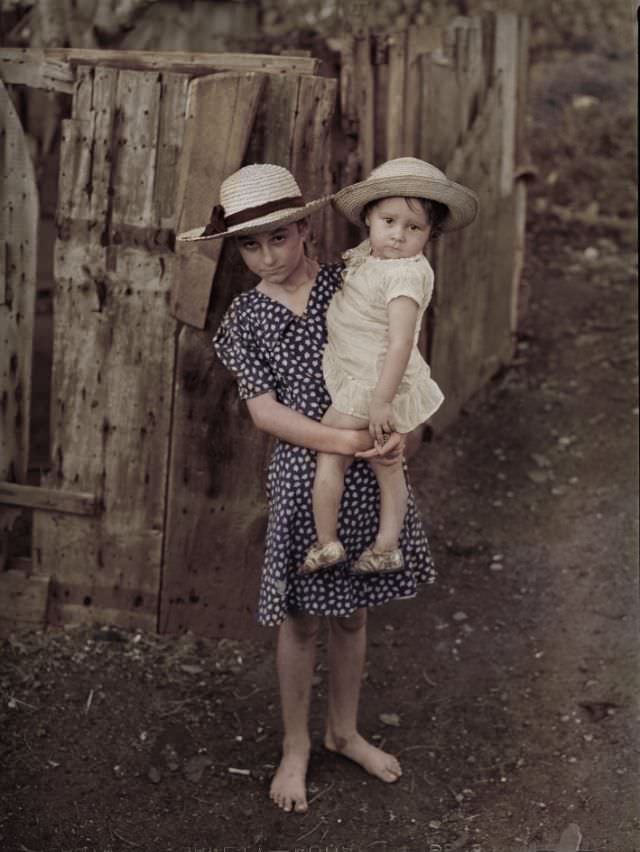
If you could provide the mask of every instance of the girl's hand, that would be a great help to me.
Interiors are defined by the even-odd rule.
[[[373,448],[355,454],[357,458],[374,459],[377,464],[389,465],[394,464],[401,460],[404,454],[406,446],[406,435],[393,432],[383,445],[376,443]]]
[[[371,401],[369,408],[369,433],[376,443],[381,446],[385,443],[389,436],[394,430],[392,407],[390,403],[378,401],[374,397]]]

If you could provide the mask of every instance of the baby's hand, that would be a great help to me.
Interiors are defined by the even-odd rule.
[[[374,397],[371,402],[369,408],[369,431],[371,436],[378,445],[383,445],[390,435],[394,430],[392,407],[390,403],[377,401]]]
[[[393,432],[387,440],[384,445],[377,444],[372,448],[368,450],[355,453],[357,458],[371,459],[374,464],[391,465],[395,464],[402,459],[406,446],[406,435]]]

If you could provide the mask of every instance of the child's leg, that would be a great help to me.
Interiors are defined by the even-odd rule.
[[[397,759],[366,741],[357,731],[357,717],[361,683],[366,651],[366,609],[361,609],[348,617],[330,617],[329,622],[328,663],[329,669],[329,696],[328,717],[325,738],[325,747],[355,761],[368,772],[386,782],[396,781],[402,773]]]
[[[337,521],[344,485],[344,476],[353,458],[337,454],[319,453],[317,457],[317,463],[313,491],[313,508],[317,539],[320,546],[337,540]],[[322,424],[342,429],[367,429],[367,421],[340,413],[330,406],[322,420]]]
[[[380,491],[380,518],[378,534],[372,548],[376,551],[389,551],[398,547],[399,539],[403,526],[408,504],[408,491],[402,461],[398,460],[396,464],[390,465],[372,464],[378,483]]]
[[[310,749],[308,722],[311,687],[319,626],[319,618],[311,616],[289,616],[279,629],[276,661],[279,681],[284,735],[281,761],[271,785],[270,797],[282,810],[302,812],[307,811],[306,786],[306,773]]]

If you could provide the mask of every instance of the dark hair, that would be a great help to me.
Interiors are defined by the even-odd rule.
[[[442,234],[442,226],[449,214],[449,208],[443,203],[424,198],[403,196],[411,209],[415,211],[415,207],[413,203],[417,202],[422,206],[431,229],[429,240],[435,240]],[[366,204],[361,213],[361,219],[364,225],[366,216],[374,207],[384,199],[378,198]]]

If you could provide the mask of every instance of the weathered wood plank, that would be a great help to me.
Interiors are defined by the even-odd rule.
[[[46,622],[47,606],[50,578],[42,575],[29,575],[22,570],[10,569],[0,573],[0,636],[5,636],[15,627],[27,627],[43,626]]]
[[[35,486],[21,485],[9,482],[0,481],[0,506],[7,505],[81,515],[95,515],[97,510],[97,502],[94,494],[81,492],[63,491]]]
[[[300,81],[296,119],[291,140],[291,172],[296,175],[304,197],[309,200],[330,195],[332,190],[331,162],[332,158],[330,131],[336,102],[337,81],[322,77],[303,77]],[[330,208],[326,207],[308,220],[310,228],[307,243],[309,255],[324,259],[329,248],[324,238]]]
[[[422,112],[419,130],[419,156],[443,169],[457,145],[461,130],[460,125],[460,102],[461,94],[455,63],[439,50],[432,53],[425,53],[420,58],[420,72],[422,83]]]
[[[178,231],[184,231],[207,222],[223,179],[241,166],[253,124],[259,99],[265,83],[265,75],[223,73],[190,81],[184,135],[179,169],[176,202],[179,212]],[[176,253],[179,264],[171,296],[171,311],[178,319],[201,329],[205,325],[212,284],[222,245],[222,241],[212,241],[204,245],[176,243]],[[211,117],[214,113],[225,132],[211,133]]]
[[[414,152],[407,150],[405,143],[405,124],[408,112],[414,105],[413,98],[407,104],[406,96],[407,58],[407,31],[393,32],[387,37],[388,62],[389,70],[387,96],[386,125],[386,159],[410,155]]]
[[[46,82],[65,84],[69,93],[73,90],[73,65],[105,66],[121,69],[144,71],[163,71],[196,75],[222,70],[245,71],[261,71],[267,73],[281,73],[314,74],[318,70],[319,60],[311,57],[246,53],[214,53],[175,51],[114,50],[72,48],[49,48],[43,49],[21,48],[0,48],[0,67],[4,79],[8,82],[24,82],[29,85]],[[5,74],[14,76],[21,75],[21,80],[9,79]]]
[[[36,178],[21,124],[5,86],[0,82],[0,231],[3,243],[2,262],[3,297],[0,301],[0,477],[19,483],[27,479],[32,357],[32,342],[36,285],[37,233],[39,204]]]
[[[158,147],[156,161],[156,172],[154,180],[154,203],[157,219],[160,229],[177,230],[180,210],[178,188],[178,176],[181,157],[185,142],[185,121],[189,84],[189,80],[185,75],[164,73],[160,81],[159,118],[158,125]]]
[[[500,175],[500,191],[503,198],[509,196],[513,190],[515,161],[516,131],[518,110],[517,100],[518,78],[518,56],[519,38],[517,14],[505,12],[496,15],[495,46],[495,58],[494,73],[501,75],[502,83],[504,111],[502,118],[502,159]]]
[[[66,61],[46,56],[44,51],[36,49],[0,48],[0,78],[7,84],[23,85],[38,89],[68,93],[73,92],[74,84],[74,70]]]
[[[499,81],[487,95],[483,108],[461,147],[457,149],[446,167],[448,176],[473,188],[480,197],[480,208],[477,220],[466,229],[444,235],[436,249],[436,288],[430,312],[432,327],[429,356],[434,377],[445,393],[445,402],[431,422],[435,430],[441,430],[455,418],[463,405],[501,365],[508,362],[512,354],[511,313],[513,214],[509,199],[502,203],[499,194],[499,178],[502,159],[502,93]]]

